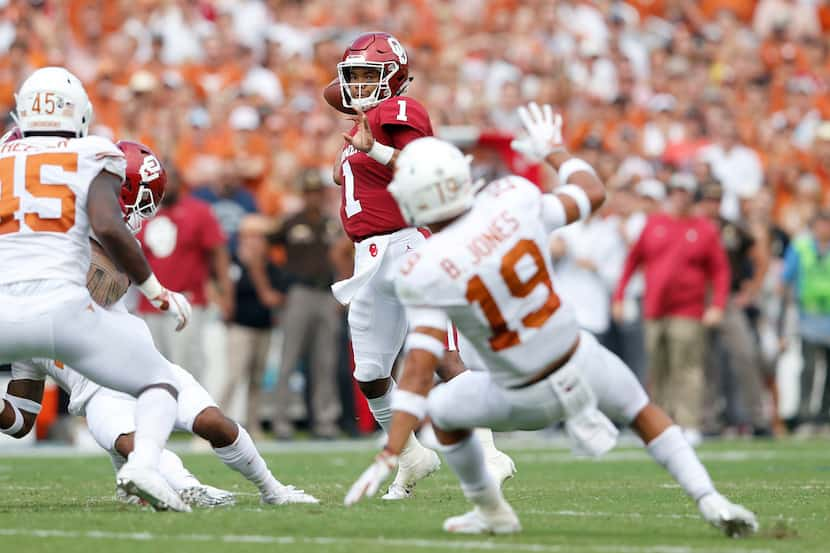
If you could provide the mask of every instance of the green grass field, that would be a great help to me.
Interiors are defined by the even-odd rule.
[[[323,500],[320,506],[262,507],[249,484],[209,454],[183,456],[187,465],[202,481],[240,493],[236,507],[181,514],[148,512],[114,502],[111,464],[105,455],[81,457],[0,457],[0,550],[9,552],[116,553],[131,551],[210,552],[425,552],[436,551],[672,553],[701,552],[830,552],[830,442],[735,442],[708,444],[699,451],[722,492],[756,511],[763,527],[759,535],[747,540],[728,540],[699,519],[696,508],[661,470],[639,448],[620,448],[601,461],[575,460],[563,449],[506,449],[516,460],[520,473],[504,487],[523,523],[524,533],[507,538],[449,536],[440,530],[443,519],[468,509],[448,466],[419,486],[415,499],[390,504],[376,499],[348,509],[342,507],[343,494],[373,456],[369,445],[362,451],[337,448],[265,455],[279,479],[303,487]]]

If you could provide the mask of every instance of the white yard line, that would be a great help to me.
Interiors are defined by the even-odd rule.
[[[667,513],[657,514],[646,514],[634,512],[602,512],[594,511],[588,512],[568,510],[548,510],[526,509],[520,511],[520,514],[529,514],[551,516],[556,516],[594,518],[620,517],[625,518],[652,518],[675,519],[701,519],[700,515]]]
[[[577,545],[573,544],[563,545],[524,543],[514,543],[493,541],[410,539],[316,537],[255,535],[167,534],[157,534],[150,532],[124,533],[119,532],[0,528],[0,536],[13,536],[37,539],[83,539],[133,541],[144,542],[153,541],[216,542],[273,545],[298,545],[302,544],[315,545],[375,545],[429,549],[445,549],[496,551],[517,551],[531,553],[561,553],[573,551],[582,551],[600,553],[771,553],[771,550],[754,548],[744,549],[735,547],[733,542],[727,547],[720,548],[685,546],[659,545],[643,546]]]

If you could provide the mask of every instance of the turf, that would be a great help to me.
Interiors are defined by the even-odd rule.
[[[406,552],[452,551],[681,553],[710,552],[824,552],[830,550],[830,442],[749,442],[737,441],[705,445],[700,451],[721,492],[757,511],[763,528],[759,535],[747,540],[727,540],[701,521],[694,506],[662,471],[638,448],[620,448],[601,461],[574,460],[564,449],[508,449],[520,468],[517,476],[506,484],[505,493],[521,517],[525,532],[511,537],[457,537],[441,532],[442,519],[468,509],[448,467],[420,485],[415,498],[405,502],[390,503],[373,500],[348,509],[341,506],[345,491],[371,458],[372,451],[320,451],[266,454],[269,464],[280,479],[303,487],[323,500],[320,506],[262,507],[249,484],[209,454],[183,456],[187,465],[202,481],[241,493],[236,507],[181,514],[147,512],[114,502],[112,469],[107,457],[0,457],[0,549],[11,552],[114,553],[137,551],[192,552]]]

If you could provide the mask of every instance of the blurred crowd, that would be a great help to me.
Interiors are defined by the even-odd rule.
[[[830,256],[830,125],[830,3],[820,0],[462,0],[302,0],[0,0],[0,114],[12,110],[14,89],[34,67],[64,64],[84,81],[96,111],[92,133],[145,143],[161,156],[172,176],[165,217],[146,226],[141,239],[156,263],[167,264],[167,278],[181,277],[180,287],[194,294],[197,308],[218,309],[229,327],[227,377],[221,400],[232,401],[235,383],[251,381],[246,397],[257,398],[271,349],[280,349],[281,369],[269,403],[281,399],[269,416],[278,435],[291,437],[296,417],[308,417],[313,432],[329,438],[354,420],[343,314],[325,293],[331,282],[350,273],[350,246],[341,236],[336,216],[340,192],[329,181],[350,122],[326,104],[321,91],[336,75],[335,66],[350,40],[364,30],[382,30],[394,34],[408,50],[413,81],[408,93],[426,105],[437,133],[476,154],[476,173],[486,178],[517,171],[547,188],[554,176],[510,152],[509,141],[521,128],[515,109],[529,100],[551,104],[564,114],[566,140],[571,151],[592,163],[611,190],[602,214],[553,238],[551,247],[564,295],[575,300],[582,324],[623,357],[689,430],[705,434],[736,432],[763,436],[783,431],[777,411],[776,367],[787,349],[797,351],[802,367],[798,405],[789,422],[802,434],[828,430],[830,403]],[[166,353],[188,368],[206,365],[199,323],[184,344],[170,344]],[[312,408],[283,411],[302,373]],[[202,222],[184,204],[195,199],[212,206]],[[256,399],[248,404],[247,418],[261,416]],[[273,342],[274,326],[290,339]]]

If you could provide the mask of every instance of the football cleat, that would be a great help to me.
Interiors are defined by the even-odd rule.
[[[261,494],[261,503],[272,505],[299,504],[318,504],[319,500],[313,496],[291,485],[282,485],[267,493]]]
[[[399,500],[411,497],[414,488],[418,481],[431,475],[440,468],[441,462],[438,455],[435,451],[422,447],[401,454],[399,461],[399,468],[394,481],[389,487],[382,499],[387,500]]]
[[[444,521],[443,529],[450,533],[473,534],[506,534],[517,533],[521,531],[521,525],[518,518],[512,508],[505,502],[501,508],[495,512],[487,513],[476,506],[473,510],[461,515],[449,518]]]
[[[699,510],[706,521],[723,531],[729,537],[737,538],[755,533],[759,526],[755,515],[743,506],[732,503],[716,491],[702,497],[698,502]]]
[[[116,478],[117,486],[128,496],[132,495],[137,496],[146,501],[155,511],[171,510],[181,512],[191,512],[190,508],[168,484],[159,472],[150,468],[138,466],[128,461],[119,471]]]
[[[196,507],[208,508],[230,506],[235,505],[235,498],[232,493],[212,486],[204,485],[199,485],[186,488],[179,490],[179,495],[184,502],[191,506]]]
[[[146,506],[150,505],[140,497],[136,495],[129,494],[123,489],[119,487],[116,487],[116,492],[115,496],[117,501],[131,505]]]

